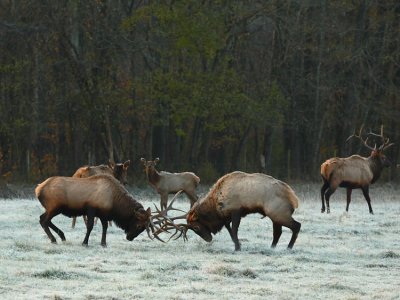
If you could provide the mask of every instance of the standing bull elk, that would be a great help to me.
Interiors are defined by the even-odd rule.
[[[143,163],[146,176],[149,182],[161,197],[161,209],[165,209],[167,207],[168,199],[168,195],[177,192],[181,190],[187,195],[190,200],[192,207],[198,198],[196,194],[196,188],[200,182],[200,178],[195,174],[191,172],[173,173],[162,171],[160,172],[156,170],[155,165],[159,162],[159,158],[157,158],[153,161],[147,161],[143,158],[141,158],[141,162]]]
[[[321,166],[321,174],[323,181],[323,185],[321,189],[321,198],[322,204],[321,213],[325,212],[325,207],[324,196],[326,201],[327,213],[330,213],[329,199],[338,187],[343,187],[347,189],[347,200],[346,211],[348,211],[351,200],[351,194],[353,189],[361,188],[369,208],[369,212],[373,214],[369,192],[369,186],[378,180],[384,167],[389,167],[391,163],[383,152],[388,148],[394,144],[389,142],[389,138],[385,139],[383,133],[383,125],[380,134],[370,132],[365,140],[362,137],[362,126],[358,135],[354,134],[350,136],[347,140],[355,137],[361,140],[364,146],[371,150],[371,154],[368,158],[355,155],[345,158],[334,157],[324,162]],[[381,141],[381,145],[372,147],[367,143],[370,136],[378,137]]]
[[[212,239],[212,235],[220,231],[224,226],[228,231],[235,246],[236,251],[240,250],[241,246],[238,237],[238,229],[242,217],[252,213],[259,213],[264,216],[268,216],[273,221],[273,241],[271,247],[276,247],[282,232],[282,226],[289,227],[292,231],[292,236],[287,248],[292,248],[296,240],[301,227],[301,224],[293,219],[292,215],[294,211],[298,206],[298,199],[293,190],[285,183],[270,176],[259,173],[250,174],[242,172],[236,171],[225,175],[216,182],[205,197],[196,202],[187,215],[187,224],[176,224],[167,221],[164,226],[168,230],[174,228],[186,234],[186,229],[191,229],[202,238],[209,243]],[[157,232],[162,232],[162,226]]]
[[[123,163],[116,163],[109,161],[107,165],[89,166],[85,166],[81,167],[74,173],[72,177],[77,178],[85,178],[96,175],[103,174],[114,176],[122,184],[127,185],[127,171],[130,164],[130,160],[128,160]],[[72,222],[72,228],[74,228],[76,223],[76,217],[73,217]],[[83,217],[86,225],[87,222],[85,214]],[[110,222],[110,226],[113,224]]]
[[[107,221],[114,221],[116,225],[124,230],[126,234],[126,238],[131,241],[146,229],[151,214],[150,207],[146,211],[141,204],[135,200],[121,184],[114,177],[107,175],[96,175],[94,176],[80,179],[71,177],[50,177],[36,187],[35,192],[36,196],[46,211],[40,217],[40,223],[52,243],[56,243],[56,240],[50,230],[51,229],[59,235],[62,241],[65,241],[65,236],[63,232],[52,223],[52,218],[60,214],[70,217],[84,215],[88,218],[86,235],[82,244],[88,246],[88,240],[94,224],[94,217],[98,217],[101,221],[102,225],[102,232],[101,245],[106,247],[106,234],[108,226]]]

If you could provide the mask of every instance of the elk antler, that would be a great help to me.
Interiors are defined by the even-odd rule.
[[[168,232],[168,234],[170,229],[175,229],[175,233],[171,235],[167,242],[174,237],[175,240],[183,236],[184,241],[188,240],[187,239],[186,233],[188,229],[188,224],[175,224],[174,221],[180,219],[186,219],[187,213],[183,211],[172,206],[174,202],[179,195],[183,191],[181,190],[176,193],[168,206],[164,210],[160,210],[155,204],[156,213],[149,218],[149,221],[146,227],[147,233],[151,240],[155,238],[162,242],[166,242],[160,238],[159,235],[164,232]],[[172,217],[168,217],[167,212],[172,210],[178,211],[186,213],[183,215]],[[176,237],[174,236],[179,235]]]
[[[369,145],[368,144],[367,142],[369,137],[368,136],[365,140],[361,137],[364,125],[362,125],[359,131],[359,134],[358,135],[355,133],[347,138],[346,141],[347,143],[351,138],[355,137],[361,140],[366,147],[371,150],[375,150],[376,148],[377,147],[373,147]]]
[[[381,125],[381,130],[380,134],[373,133],[371,130],[369,133],[369,135],[378,137],[379,138],[382,140],[382,144],[379,147],[379,151],[383,151],[395,144],[393,143],[389,143],[389,138],[387,138],[385,139],[383,132],[383,125]]]

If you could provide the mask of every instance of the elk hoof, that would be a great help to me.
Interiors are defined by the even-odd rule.
[[[104,248],[108,247],[107,246],[107,244],[105,243],[101,243],[101,246]]]
[[[321,213],[324,213],[325,211],[325,209],[323,208],[321,208]]]

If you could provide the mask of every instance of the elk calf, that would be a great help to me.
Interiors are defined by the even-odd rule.
[[[108,225],[107,221],[114,221],[116,225],[124,230],[126,234],[126,238],[131,241],[146,229],[151,214],[150,207],[146,211],[141,204],[135,200],[121,184],[114,177],[107,175],[96,175],[90,177],[81,179],[69,177],[50,177],[36,187],[35,192],[36,196],[46,211],[40,217],[40,223],[52,243],[56,243],[56,240],[50,230],[51,229],[58,234],[63,241],[65,241],[65,236],[63,232],[52,223],[52,218],[61,213],[62,214],[69,217],[83,215],[87,215],[88,219],[86,235],[82,244],[88,246],[88,240],[94,224],[94,217],[98,217],[101,221],[103,229],[102,232],[101,245],[106,247],[106,233]]]
[[[235,246],[235,250],[240,250],[241,246],[238,237],[238,230],[241,218],[251,213],[259,213],[264,216],[268,216],[273,221],[273,241],[271,246],[275,247],[278,242],[282,232],[282,226],[289,227],[292,231],[292,236],[287,248],[292,248],[296,240],[301,227],[301,224],[293,219],[292,215],[294,211],[298,206],[298,199],[293,190],[285,183],[265,174],[257,173],[251,174],[237,171],[225,175],[217,181],[205,197],[194,204],[187,216],[188,229],[192,230],[209,243],[212,239],[212,235],[220,231],[224,225],[228,231]]]
[[[195,191],[201,179],[195,174],[191,172],[175,173],[171,173],[163,171],[158,172],[155,167],[158,162],[159,162],[159,158],[157,158],[153,161],[147,161],[143,158],[141,158],[141,162],[143,163],[146,176],[149,182],[161,197],[161,209],[167,208],[168,196],[170,194],[175,193],[181,190],[187,195],[190,200],[192,207],[198,198]]]
[[[329,199],[338,187],[343,187],[347,189],[347,200],[346,211],[348,211],[351,200],[351,194],[353,189],[361,188],[369,208],[369,212],[373,214],[369,192],[369,186],[378,180],[384,167],[389,167],[391,164],[383,152],[394,143],[389,143],[389,139],[385,139],[383,135],[383,127],[381,127],[381,135],[370,132],[368,136],[376,136],[380,138],[383,143],[378,147],[372,147],[367,143],[368,137],[364,140],[361,136],[362,132],[362,126],[359,134],[350,136],[347,140],[353,137],[360,139],[367,148],[371,150],[371,155],[367,158],[355,155],[345,158],[339,158],[337,157],[329,159],[321,165],[321,174],[323,181],[323,185],[321,189],[321,198],[322,204],[321,213],[325,212],[325,205],[324,198],[325,198],[327,209],[327,213],[330,213]]]
[[[127,171],[130,164],[130,160],[128,160],[123,163],[116,163],[109,161],[108,165],[89,166],[85,166],[81,167],[74,173],[72,177],[77,178],[86,178],[92,176],[101,174],[105,174],[113,176],[122,184],[127,185]],[[76,223],[76,217],[73,217],[72,224],[72,228],[74,228]],[[87,222],[86,218],[84,215],[83,218],[86,224]],[[110,222],[110,226],[113,224]]]

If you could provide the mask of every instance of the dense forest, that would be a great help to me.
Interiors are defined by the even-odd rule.
[[[368,157],[368,152],[357,139],[345,142],[347,138],[364,124],[365,131],[379,132],[383,124],[385,136],[397,144],[385,153],[396,164],[384,173],[384,180],[395,180],[400,154],[400,2],[396,0],[379,1],[275,0],[268,1],[214,0],[157,1],[149,0],[78,0],[62,1],[0,0],[0,175],[3,182],[34,182],[52,175],[71,175],[81,165],[132,160],[128,174],[131,183],[144,179],[140,158],[160,158],[160,169],[171,171],[194,171],[206,182],[211,182],[226,172],[236,170],[264,172],[285,180],[318,180],[320,163],[331,156],[347,156],[357,153]]]

